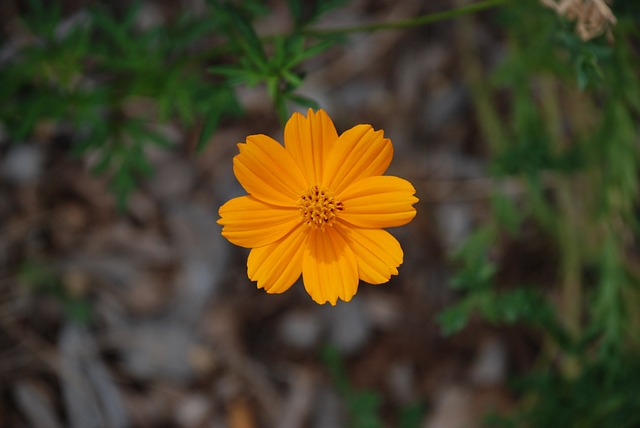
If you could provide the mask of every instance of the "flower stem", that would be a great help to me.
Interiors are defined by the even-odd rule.
[[[455,39],[462,67],[461,67],[465,83],[469,91],[474,107],[474,113],[484,139],[488,143],[492,156],[500,154],[508,143],[507,131],[504,125],[504,121],[500,116],[498,109],[491,94],[491,89],[486,83],[488,78],[485,74],[479,57],[477,53],[476,42],[474,38],[474,22],[472,17],[468,17],[459,20],[455,28]],[[483,3],[475,3],[479,5]]]
[[[305,29],[302,33],[309,36],[332,36],[363,32],[371,32],[379,30],[402,29],[416,27],[443,21],[495,7],[509,2],[511,0],[486,0],[480,2],[441,12],[423,15],[413,18],[389,22],[368,24],[343,28],[331,29]]]

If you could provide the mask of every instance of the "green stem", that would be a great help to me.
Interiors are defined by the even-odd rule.
[[[443,21],[495,7],[509,2],[511,0],[486,0],[480,2],[441,12],[424,15],[413,18],[390,22],[369,24],[344,28],[332,29],[309,29],[303,30],[303,34],[309,36],[327,36],[342,35],[363,32],[371,32],[379,30],[402,29],[416,27]]]
[[[484,139],[489,145],[492,156],[501,153],[508,142],[507,137],[507,132],[504,121],[500,116],[496,105],[492,98],[491,88],[487,84],[488,78],[485,74],[479,57],[475,48],[476,43],[474,39],[474,22],[472,17],[461,19],[456,27],[456,41],[462,67],[462,72],[474,106],[474,113]],[[474,5],[481,5],[481,2]]]
[[[316,29],[310,28],[302,29],[301,34],[306,36],[317,37],[336,36],[362,32],[373,32],[379,30],[403,29],[421,26],[451,19],[499,6],[509,2],[512,0],[487,0],[441,12],[423,15],[413,18],[396,21],[392,22],[368,24],[343,28],[329,29]],[[224,45],[213,49],[199,56],[198,58],[209,59],[216,56],[232,52],[228,45]],[[270,42],[279,37],[288,35],[279,33],[275,34],[265,35],[260,37],[261,41],[266,42]]]

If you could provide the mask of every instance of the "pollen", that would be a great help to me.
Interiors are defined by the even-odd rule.
[[[301,216],[301,221],[312,228],[324,230],[326,225],[332,226],[339,212],[343,211],[344,208],[342,202],[335,200],[333,193],[328,189],[322,188],[318,186],[312,186],[297,202]]]

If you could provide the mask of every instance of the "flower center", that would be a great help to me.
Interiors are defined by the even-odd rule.
[[[330,190],[316,186],[312,186],[297,202],[301,215],[301,221],[305,223],[312,228],[324,230],[326,225],[332,226],[335,221],[337,213],[344,209],[342,202],[335,201],[333,194]]]

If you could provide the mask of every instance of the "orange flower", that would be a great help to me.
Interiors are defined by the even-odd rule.
[[[334,306],[338,298],[348,302],[355,295],[360,279],[370,284],[380,284],[388,281],[403,261],[403,252],[397,240],[383,228],[403,225],[412,220],[417,212],[412,205],[418,201],[412,184],[398,177],[382,175],[390,164],[393,153],[392,142],[369,125],[357,125],[339,136],[329,116],[321,109],[315,114],[310,108],[306,117],[295,112],[285,126],[284,146],[266,135],[252,135],[243,143],[238,144],[240,154],[233,159],[234,173],[248,195],[235,198],[224,204],[219,211],[222,235],[234,244],[251,249],[247,263],[249,278],[270,293],[283,293],[302,275],[305,289],[318,304],[329,302]]]

